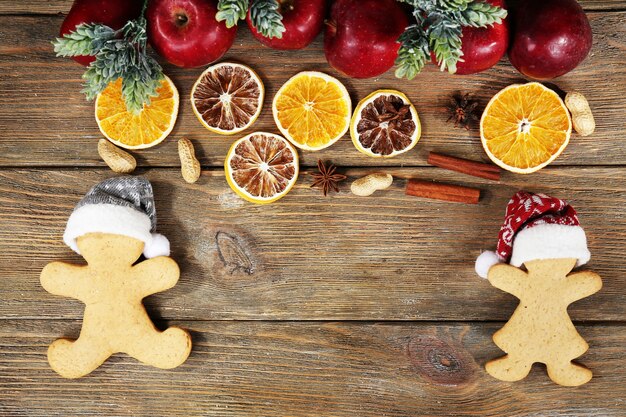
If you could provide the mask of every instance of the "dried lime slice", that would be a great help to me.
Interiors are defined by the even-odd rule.
[[[378,90],[366,97],[358,104],[351,121],[350,132],[355,147],[361,152],[373,157],[392,157],[410,150],[416,145],[420,137],[421,129],[418,115],[413,105],[403,93],[393,90]]]
[[[228,135],[242,131],[251,125],[257,118],[261,111],[264,95],[264,88],[262,82],[256,73],[250,68],[240,64],[226,62],[211,66],[204,71],[193,86],[191,100],[194,112],[202,124],[208,129],[217,133]]]
[[[299,170],[298,165],[298,156],[294,147],[284,138],[274,134],[262,132],[255,132],[240,139],[233,143],[225,160],[225,173],[228,184],[239,196],[251,202],[262,204],[275,201],[287,194],[296,182]]]

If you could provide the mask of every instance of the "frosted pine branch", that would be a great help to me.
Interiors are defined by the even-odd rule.
[[[280,6],[277,0],[255,0],[250,7],[250,15],[252,23],[256,30],[264,36],[270,38],[281,38],[285,28],[282,22],[282,16],[278,10]]]
[[[429,59],[432,51],[441,70],[446,70],[452,73],[456,72],[457,63],[462,60],[462,27],[484,27],[502,22],[507,15],[507,11],[499,7],[481,1],[471,0],[397,0],[403,3],[409,4],[413,9],[412,13],[417,23],[408,27],[398,40],[402,44],[396,62],[396,77],[412,78],[419,73]]]
[[[225,21],[226,26],[230,28],[238,24],[238,20],[245,20],[249,5],[249,0],[219,0],[217,7],[218,11],[215,16],[217,21]]]

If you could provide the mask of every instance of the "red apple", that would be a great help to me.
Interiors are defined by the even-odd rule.
[[[142,0],[75,0],[60,28],[60,37],[74,30],[79,24],[86,23],[94,23],[103,24],[115,29],[120,29],[128,21],[136,18],[140,15],[142,7]],[[88,65],[96,59],[92,56],[77,56],[72,58],[77,62],[83,65]]]
[[[457,69],[456,74],[462,75],[480,72],[488,69],[497,64],[507,51],[509,40],[509,23],[507,17],[501,24],[497,24],[483,28],[465,27],[462,30],[462,61],[457,62]],[[486,0],[487,3],[506,9],[506,5],[504,0]],[[436,63],[436,59],[432,60]]]
[[[232,45],[236,35],[236,26],[228,29],[224,22],[218,22],[215,18],[217,10],[217,0],[149,0],[146,16],[148,23],[148,38],[152,46],[158,54],[174,65],[185,67],[194,67],[206,65],[222,57]]]
[[[527,0],[516,10],[515,23],[515,32],[509,52],[509,60],[521,73],[529,77],[539,79],[551,79],[562,75],[572,70],[582,62],[590,51],[592,44],[592,34],[590,25],[584,12],[576,0]]]
[[[282,22],[285,28],[281,38],[268,38],[259,33],[252,24],[250,10],[248,12],[246,20],[252,33],[261,43],[274,49],[285,50],[292,50],[301,49],[310,44],[321,30],[324,19],[326,7],[326,0],[277,0],[280,6],[279,11],[282,16]]]
[[[332,5],[330,18],[325,31],[324,48],[327,61],[335,69],[349,76],[357,78],[365,78],[377,76],[385,72],[393,66],[400,46],[398,39],[408,25],[407,16],[397,1],[393,0],[338,0]]]

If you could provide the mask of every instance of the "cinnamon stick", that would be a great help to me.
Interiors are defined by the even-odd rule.
[[[474,188],[420,180],[412,179],[407,182],[406,194],[411,196],[455,202],[470,204],[477,204],[480,198],[480,190]]]
[[[501,171],[499,167],[491,164],[483,163],[432,152],[430,152],[427,162],[431,165],[469,175],[496,181],[500,181],[500,175]]]

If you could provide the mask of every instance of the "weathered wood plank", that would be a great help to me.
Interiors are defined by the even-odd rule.
[[[0,0],[0,14],[14,15],[17,14],[48,14],[67,13],[72,4],[73,0],[32,0],[16,2],[9,0]],[[580,2],[584,9],[588,11],[613,10],[625,10],[624,2],[620,0],[582,0]],[[508,2],[513,4],[513,1]]]
[[[590,349],[580,360],[594,372],[594,379],[577,389],[561,387],[549,381],[543,366],[536,365],[527,379],[516,383],[504,383],[490,377],[483,369],[484,362],[501,354],[490,337],[502,324],[405,324],[216,322],[188,322],[176,323],[192,330],[195,345],[187,362],[175,370],[160,370],[144,366],[123,355],[117,355],[87,377],[76,380],[63,380],[51,370],[46,361],[46,346],[61,335],[76,337],[81,323],[73,321],[1,320],[0,326],[0,415],[37,417],[97,415],[188,416],[357,416],[364,417],[395,416],[551,416],[604,417],[624,415],[626,394],[624,344],[626,329],[623,325],[578,326],[580,333],[589,341]]]
[[[86,102],[80,92],[81,67],[69,60],[53,57],[51,42],[61,21],[61,17],[52,16],[0,17],[4,41],[0,46],[0,166],[103,166],[96,152],[96,141],[101,137],[93,116],[93,104]],[[506,85],[524,79],[505,60],[492,70],[472,76],[455,76],[439,73],[432,65],[411,82],[396,79],[391,72],[379,78],[366,80],[355,80],[340,76],[327,65],[324,58],[321,37],[306,50],[295,52],[279,52],[263,47],[252,39],[247,29],[243,28],[236,43],[225,59],[241,61],[258,70],[266,85],[266,100],[264,110],[252,129],[257,130],[277,131],[270,110],[272,97],[283,82],[300,70],[321,70],[337,76],[346,83],[355,103],[376,88],[397,88],[406,92],[420,112],[423,128],[421,143],[412,151],[398,158],[380,160],[367,157],[356,151],[348,137],[320,153],[302,152],[302,164],[313,166],[319,157],[331,158],[341,165],[360,166],[382,165],[424,166],[428,149],[434,149],[476,159],[486,160],[476,128],[470,132],[447,125],[445,107],[451,94],[457,91],[470,92],[484,105],[493,94]],[[565,165],[626,164],[626,148],[615,139],[626,136],[626,126],[620,113],[626,104],[626,12],[589,14],[595,36],[593,53],[577,70],[557,80],[556,84],[564,90],[578,89],[588,97],[596,117],[598,128],[594,135],[586,138],[574,136],[568,148],[555,163]],[[178,164],[175,138],[185,136],[197,141],[201,163],[205,166],[220,166],[233,138],[216,135],[205,130],[196,119],[188,102],[188,96],[194,81],[203,69],[181,69],[166,65],[165,70],[174,79],[182,98],[180,116],[171,138],[155,148],[136,153],[142,166],[174,166]]]
[[[225,182],[222,171],[205,171],[197,184],[184,184],[177,169],[159,169],[146,172],[155,189],[160,231],[170,238],[174,257],[181,265],[182,277],[176,288],[148,299],[147,305],[157,308],[165,318],[190,319],[370,320],[505,320],[515,308],[517,300],[477,277],[472,266],[481,250],[494,248],[506,204],[513,193],[522,188],[566,198],[577,208],[587,233],[592,257],[589,267],[603,276],[604,288],[597,294],[574,304],[570,309],[575,320],[623,320],[626,310],[622,295],[626,282],[626,265],[623,261],[626,230],[624,213],[626,168],[551,168],[530,176],[505,175],[499,184],[431,168],[387,170],[397,177],[391,188],[368,198],[354,197],[349,191],[349,181],[343,184],[340,194],[325,199],[309,187],[311,180],[304,172],[292,192],[278,203],[257,207],[236,197]],[[50,260],[82,261],[61,242],[64,226],[75,204],[93,184],[112,175],[108,170],[25,171],[0,170],[0,295],[0,318],[81,318],[81,303],[46,293],[39,284],[39,272]],[[483,188],[483,198],[479,205],[461,205],[404,196],[404,178],[433,179]],[[229,244],[249,259],[241,262],[229,255]],[[347,171],[351,180],[370,171],[360,169]]]

